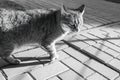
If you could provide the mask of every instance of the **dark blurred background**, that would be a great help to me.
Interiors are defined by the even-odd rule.
[[[25,10],[25,8],[19,4],[16,3],[12,1],[6,0],[0,0],[0,8],[15,9],[16,10]]]
[[[116,3],[120,3],[120,0],[106,0],[104,1],[108,1]]]

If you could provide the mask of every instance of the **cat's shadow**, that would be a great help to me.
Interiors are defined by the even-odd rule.
[[[13,68],[21,67],[25,67],[35,65],[41,65],[46,64],[51,62],[50,59],[50,57],[36,57],[38,58],[32,57],[18,57],[16,58],[21,60],[21,63],[17,65],[15,65],[9,64],[2,67],[0,68],[4,69]]]

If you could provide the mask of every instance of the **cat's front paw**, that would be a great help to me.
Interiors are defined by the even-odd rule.
[[[4,60],[10,64],[11,64],[15,65],[20,64],[21,60],[12,58],[13,57],[6,57],[8,58],[3,58]]]
[[[50,55],[50,60],[53,61],[57,60],[59,57],[59,55],[55,54],[57,55]]]
[[[17,59],[14,59],[14,61],[10,63],[13,64],[20,64],[21,60]]]

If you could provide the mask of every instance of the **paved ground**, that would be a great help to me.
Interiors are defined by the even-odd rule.
[[[23,8],[24,6],[26,9],[37,8],[43,8],[41,7],[48,8],[59,8],[62,2],[63,3],[69,7],[76,7],[84,3],[87,7],[86,6],[86,11],[84,17],[85,22],[83,27],[81,28],[81,32],[76,36],[73,37],[69,40],[62,42],[61,42],[56,45],[58,53],[60,56],[59,60],[55,61],[54,63],[48,64],[48,62],[47,53],[40,48],[32,46],[24,47],[18,50],[14,51],[14,57],[18,58],[22,60],[22,63],[19,65],[9,65],[4,61],[1,58],[0,62],[0,66],[6,65],[8,66],[2,67],[1,66],[0,75],[0,80],[120,80],[120,40],[119,42],[120,36],[120,6],[119,1],[115,0],[14,0],[15,3],[9,3],[9,5],[7,4],[8,0],[1,0],[1,2],[3,1],[7,1],[0,5],[1,7],[5,7],[4,3],[5,4],[6,4],[11,7],[8,7],[7,8],[25,9]],[[12,7],[10,6],[16,6],[16,7]],[[17,5],[18,6],[14,4],[17,3]],[[23,7],[19,6],[21,5],[23,6]]]

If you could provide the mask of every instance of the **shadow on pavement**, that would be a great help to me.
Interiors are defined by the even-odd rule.
[[[16,10],[25,10],[25,8],[23,6],[12,1],[6,0],[0,0],[0,8],[3,8]]]
[[[92,40],[96,41],[103,40],[103,41],[110,40],[120,40],[120,38],[118,37],[114,37],[112,38],[99,38],[101,39],[97,38],[95,39],[96,38],[91,39],[87,39],[75,40],[71,40],[67,42],[71,42],[82,41],[94,41]]]
[[[109,38],[96,38],[84,39],[71,40],[68,40],[68,42],[74,42],[87,41],[101,41],[114,40],[120,40],[120,37],[113,37]],[[57,43],[57,45],[64,45],[66,43]]]
[[[32,57],[18,57],[16,58],[21,60],[21,63],[17,65],[13,65],[9,64],[2,67],[0,68],[5,69],[11,68],[22,67],[35,65],[38,65],[43,64],[50,63],[50,57],[36,57],[38,58]]]
[[[22,61],[29,61],[38,60],[42,61],[40,60],[50,60],[50,57],[16,57],[16,58],[21,60]]]
[[[116,3],[120,3],[120,0],[104,0],[107,1]]]

